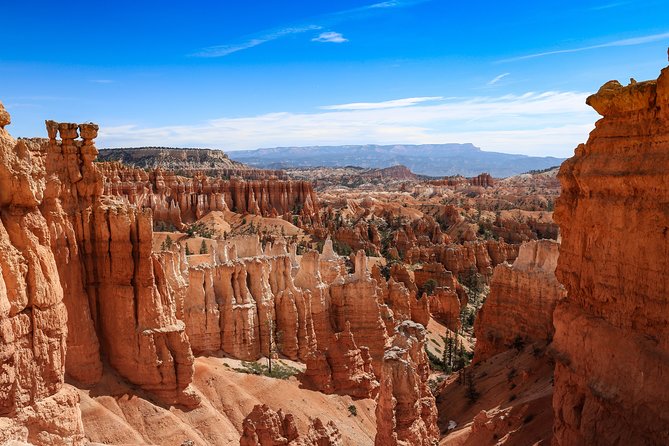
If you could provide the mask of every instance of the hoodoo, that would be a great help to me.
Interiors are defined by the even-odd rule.
[[[572,158],[563,163],[559,175],[563,190],[554,216],[560,225],[562,240],[556,274],[567,290],[567,298],[558,305],[554,314],[556,359],[554,401],[554,445],[669,445],[669,302],[667,295],[669,288],[669,217],[667,213],[669,174],[669,68],[664,68],[657,81],[639,82],[624,86],[616,81],[608,82],[586,101],[602,116],[586,143],[578,146]]]

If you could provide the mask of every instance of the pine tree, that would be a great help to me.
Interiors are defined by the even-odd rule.
[[[162,250],[168,250],[172,248],[173,242],[170,236],[168,235],[164,241],[163,244]]]
[[[199,253],[202,254],[206,254],[208,253],[208,249],[205,240],[203,239],[201,244]]]
[[[471,369],[465,372],[466,390],[466,395],[470,403],[473,403],[477,401],[480,395],[475,386],[474,377],[473,373],[472,373]]]
[[[188,243],[186,243],[185,248],[185,255],[187,256],[192,255],[192,252],[190,251]]]

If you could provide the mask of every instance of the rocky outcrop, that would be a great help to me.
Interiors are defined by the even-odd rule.
[[[669,388],[667,384],[669,365],[669,303],[667,296],[669,269],[669,221],[666,204],[669,200],[669,92],[669,69],[665,67],[657,81],[633,83],[624,87],[615,81],[609,82],[586,101],[602,116],[585,145],[579,145],[573,157],[563,163],[559,175],[563,190],[555,210],[555,220],[560,226],[562,241],[556,274],[567,290],[567,297],[556,309],[554,316],[555,332],[553,345],[556,351],[555,387],[553,403],[555,415],[554,445],[660,445],[669,443]]]
[[[14,439],[44,444],[83,444],[83,428],[78,407],[79,397],[72,388],[64,385],[68,310],[63,302],[64,294],[51,244],[48,222],[38,207],[44,199],[45,185],[45,147],[41,140],[14,140],[3,127],[9,123],[9,116],[0,103],[0,428],[0,440]]]
[[[291,273],[292,265],[289,254],[279,256],[242,258],[215,264],[204,264],[189,268],[189,284],[184,303],[184,315],[187,331],[195,353],[215,352],[221,350],[236,358],[247,360],[254,360],[269,355],[270,337],[280,352],[289,358],[305,360],[315,350],[316,344],[311,306],[311,292],[295,287]]]
[[[174,225],[179,228],[200,218],[210,211],[230,210],[242,214],[246,213],[272,217],[295,214],[300,216],[305,222],[315,222],[319,220],[317,199],[310,183],[305,181],[259,180],[246,181],[234,178],[230,179],[214,178],[198,173],[192,177],[185,177],[157,168],[150,172],[126,166],[116,162],[98,163],[104,178],[104,194],[121,196],[130,203],[142,208],[150,208],[153,212],[155,220]]]
[[[385,305],[382,301],[376,281],[372,279],[367,268],[367,258],[363,251],[359,251],[355,258],[355,273],[345,277],[340,276],[330,285],[331,305],[331,320],[334,331],[339,332],[344,331],[350,322],[350,330],[355,334],[356,344],[368,347],[374,369],[378,373],[381,369],[387,337],[386,327],[382,316],[386,311]]]
[[[240,441],[240,446],[343,446],[341,436],[335,424],[331,421],[325,424],[318,418],[312,419],[308,432],[302,436],[298,431],[293,415],[289,413],[284,414],[282,410],[274,411],[266,405],[256,405],[248,416],[243,420],[243,431]]]
[[[193,358],[182,321],[177,317],[178,307],[177,297],[158,256],[152,253],[152,215],[121,201],[102,196],[102,177],[93,162],[97,153],[93,141],[97,133],[97,125],[46,122],[49,139],[14,140],[4,129],[0,135],[0,266],[2,273],[0,292],[1,355],[4,380],[0,388],[0,415],[12,418],[2,423],[18,425],[17,436],[39,444],[79,444],[83,439],[77,395],[73,389],[62,384],[66,373],[76,380],[90,386],[101,378],[103,360],[129,381],[152,393],[160,402],[193,406],[198,402],[190,390]]]
[[[409,321],[405,321],[398,325],[390,347],[386,350],[383,360],[382,379],[376,411],[377,429],[375,446],[435,446],[439,438],[439,431],[437,427],[437,412],[434,398],[427,385],[429,370],[428,360],[424,348],[426,333],[422,325]]]
[[[368,347],[358,347],[355,342],[353,334],[350,329],[350,324],[347,323],[345,331],[335,334],[326,349],[318,351],[306,361],[307,367],[303,381],[309,387],[327,394],[334,393],[351,396],[357,398],[374,398],[378,391],[379,384],[375,377],[371,362],[371,358]]]
[[[559,244],[551,240],[541,240],[524,243],[520,248],[519,254],[512,266],[506,263],[496,266],[490,285],[490,292],[485,302],[479,311],[475,323],[475,332],[476,342],[474,362],[482,361],[512,347],[514,343],[518,346],[527,343],[547,344],[553,337],[553,312],[557,304],[565,295],[565,290],[555,277],[555,268],[557,263]]]

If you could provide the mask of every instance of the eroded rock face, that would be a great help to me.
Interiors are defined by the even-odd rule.
[[[266,405],[256,405],[248,416],[243,420],[243,431],[240,441],[240,446],[343,446],[341,436],[337,428],[332,421],[325,424],[318,418],[313,419],[307,433],[303,435],[299,433],[291,413],[284,414],[282,410],[274,411]]]
[[[185,223],[193,222],[211,211],[231,210],[240,214],[248,213],[271,217],[281,216],[287,214],[298,214],[305,221],[319,220],[317,199],[310,183],[305,181],[285,181],[274,179],[246,181],[233,178],[229,180],[208,177],[199,173],[192,178],[183,177],[158,168],[148,173],[143,170],[126,166],[117,162],[99,163],[104,179],[104,194],[120,196],[141,208],[149,208],[153,210],[155,220],[170,223],[179,229]]]
[[[375,377],[368,348],[357,346],[350,328],[350,324],[347,324],[346,329],[342,332],[335,334],[325,350],[317,352],[307,360],[307,368],[304,379],[310,387],[327,394],[334,393],[352,396],[358,398],[374,398],[378,391],[379,384]]]
[[[189,268],[189,284],[184,303],[184,314],[187,332],[196,353],[223,351],[237,359],[252,360],[269,355],[270,335],[280,352],[291,359],[306,360],[317,347],[311,308],[312,295],[310,291],[301,289],[294,285],[291,273],[292,265],[290,255],[284,254],[279,256],[249,257],[216,264],[204,264]]]
[[[78,382],[91,386],[101,378],[103,359],[124,378],[150,392],[164,403],[192,406],[198,403],[189,388],[193,371],[193,358],[183,322],[178,318],[180,288],[163,267],[166,263],[151,251],[153,226],[150,211],[141,211],[123,201],[103,196],[102,177],[93,162],[97,154],[93,141],[98,132],[95,124],[75,124],[46,121],[49,139],[14,140],[4,129],[0,131],[0,264],[1,271],[0,302],[1,351],[3,372],[0,386],[0,415],[12,417],[10,424],[18,426],[17,436],[38,444],[78,444],[84,441],[76,392],[63,384],[65,373]]]
[[[371,276],[366,265],[367,259],[363,251],[359,251],[356,256],[355,267],[355,273],[344,278],[340,276],[330,285],[331,305],[331,321],[335,332],[344,331],[350,323],[350,329],[355,335],[357,344],[368,347],[374,369],[378,374],[381,369],[387,336],[386,326],[382,316],[386,307],[382,300],[377,283]]]
[[[612,444],[657,445],[669,443],[669,388],[667,384],[669,365],[669,302],[667,298],[669,262],[668,219],[666,205],[669,200],[669,70],[665,67],[657,81],[634,83],[625,87],[614,81],[608,83],[586,101],[604,117],[598,121],[587,143],[578,147],[573,157],[563,163],[559,175],[563,190],[555,211],[555,219],[560,225],[562,240],[556,274],[567,290],[567,298],[557,306],[554,316],[555,331],[554,346],[557,352],[553,406],[555,412],[554,445],[605,445]]]
[[[9,116],[0,103],[0,428],[0,440],[11,438],[43,444],[83,444],[83,428],[78,407],[79,398],[74,390],[64,384],[66,342],[67,334],[67,310],[63,302],[63,290],[51,245],[47,219],[38,208],[44,199],[45,181],[45,146],[42,140],[14,140],[3,127],[9,123]]]
[[[383,360],[382,378],[376,412],[377,424],[377,433],[375,439],[375,446],[435,446],[439,438],[439,431],[436,424],[437,412],[434,398],[427,385],[429,366],[424,347],[426,333],[422,325],[409,321],[405,321],[398,325],[390,347],[386,350]]]
[[[496,266],[490,286],[490,293],[483,306],[479,311],[475,323],[475,332],[476,342],[474,363],[481,361],[513,347],[514,342],[547,344],[553,338],[553,312],[557,304],[565,295],[565,290],[557,280],[554,273],[558,257],[559,244],[551,240],[541,240],[524,243],[520,248],[518,257],[512,265],[504,264]]]

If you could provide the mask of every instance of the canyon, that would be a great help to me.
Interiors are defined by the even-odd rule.
[[[234,162],[219,150],[151,148],[97,150],[98,125],[45,121],[47,138],[13,138],[8,131],[12,118],[0,103],[0,443],[45,445],[129,444],[338,446],[342,445],[409,446],[513,444],[572,445],[659,445],[669,443],[668,391],[667,222],[665,184],[669,184],[669,67],[654,82],[607,83],[586,101],[602,116],[586,143],[559,167],[499,178],[484,172],[439,178],[420,177],[403,167],[265,170]]]

